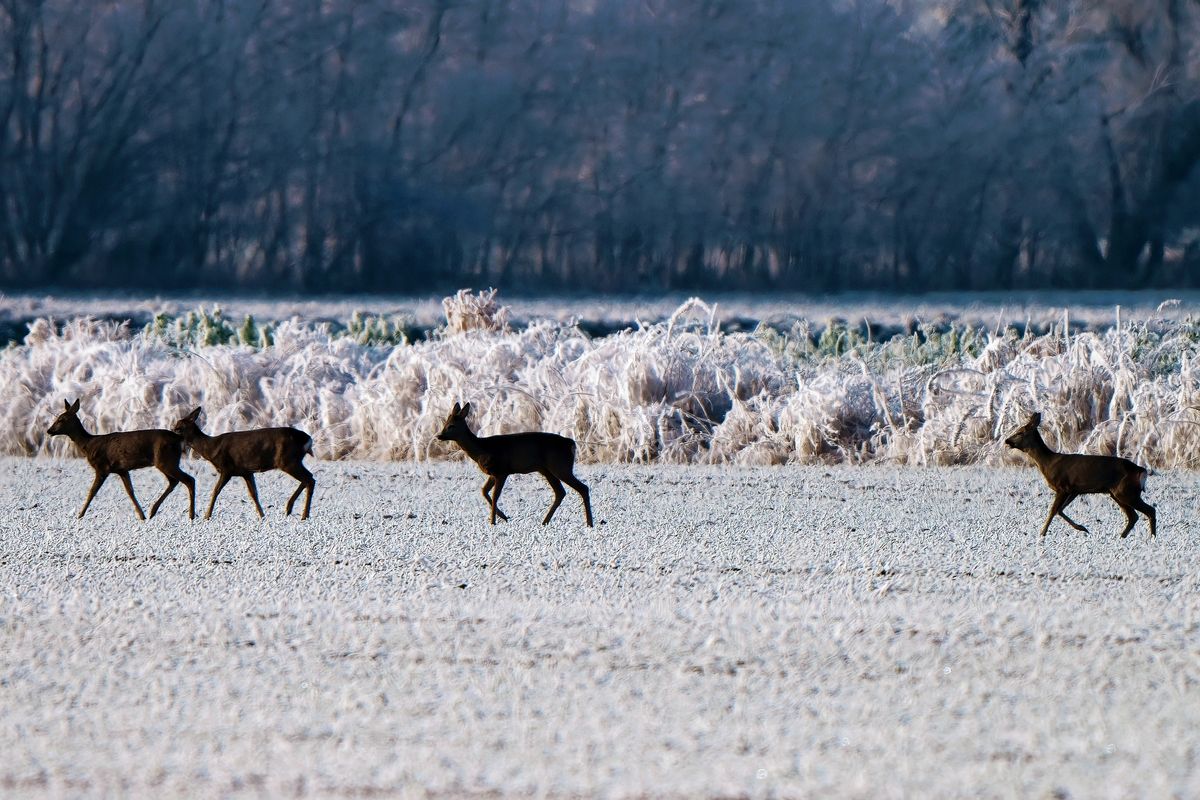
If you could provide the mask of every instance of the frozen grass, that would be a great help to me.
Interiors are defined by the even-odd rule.
[[[316,463],[315,516],[305,524],[281,518],[290,481],[273,475],[259,481],[269,518],[258,522],[241,486],[227,488],[214,521],[187,523],[178,493],[158,519],[138,524],[117,482],[105,486],[83,524],[73,520],[91,474],[80,460],[5,459],[0,462],[0,787],[5,795],[547,797],[1183,797],[1200,795],[1200,693],[1197,477],[1189,472],[1155,475],[1147,493],[1164,523],[1154,542],[1141,522],[1127,541],[1116,538],[1122,515],[1110,501],[1086,497],[1072,509],[1091,535],[1056,524],[1044,541],[1034,535],[1051,499],[1033,469],[942,468],[593,466],[580,471],[592,488],[598,526],[588,531],[573,495],[548,529],[539,525],[550,491],[535,477],[511,480],[503,504],[514,522],[489,528],[477,470],[464,464]],[[147,470],[134,475],[143,499],[159,491],[160,478]],[[212,471],[193,462],[203,498],[213,485]]]
[[[1131,318],[1162,317],[1181,320],[1200,307],[1200,291],[1151,290],[1140,292],[1065,291],[934,293],[906,296],[854,293],[826,296],[774,292],[769,294],[712,292],[704,298],[719,308],[720,318],[768,322],[784,329],[801,320],[821,325],[834,318],[856,325],[865,321],[879,328],[894,328],[926,323],[956,322],[961,326],[981,325],[991,329],[1030,324],[1041,330],[1061,321],[1063,307],[1070,307],[1073,325],[1102,330],[1114,324],[1117,304]],[[200,306],[223,309],[225,317],[238,325],[246,315],[268,323],[295,318],[312,321],[348,321],[356,313],[377,319],[400,320],[425,329],[445,322],[441,295],[425,297],[373,295],[322,297],[281,297],[223,296],[212,293],[133,298],[127,293],[50,294],[35,292],[0,293],[0,322],[48,317],[62,320],[85,315],[98,318],[149,319],[160,313],[180,318]],[[676,292],[641,296],[587,296],[503,297],[514,320],[578,321],[606,329],[665,321],[689,296]],[[1182,301],[1160,309],[1168,297]]]
[[[65,398],[83,397],[83,420],[99,432],[170,424],[197,405],[205,406],[209,432],[282,424],[299,426],[313,435],[320,458],[420,460],[460,456],[433,438],[453,402],[471,400],[482,434],[541,429],[572,436],[580,443],[580,458],[588,462],[779,464],[785,463],[1016,464],[1022,460],[996,443],[1034,409],[1042,411],[1046,438],[1061,449],[1124,455],[1155,468],[1192,468],[1200,452],[1200,378],[1193,367],[1200,341],[1200,322],[1173,305],[1099,329],[1079,332],[1066,311],[1041,335],[1011,327],[990,328],[954,322],[880,340],[866,327],[798,322],[785,331],[722,332],[719,308],[691,299],[663,320],[594,339],[570,323],[544,319],[516,329],[509,324],[513,313],[490,293],[463,293],[442,302],[443,324],[429,340],[409,341],[387,317],[353,317],[344,329],[298,319],[262,324],[199,312],[153,322],[144,331],[88,319],[34,322],[24,344],[0,352],[0,454],[61,455],[71,451],[67,441],[50,442],[43,432]]]

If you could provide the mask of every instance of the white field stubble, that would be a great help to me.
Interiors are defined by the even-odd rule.
[[[1159,509],[1160,535],[1151,541],[1144,521],[1121,541],[1122,514],[1107,498],[1081,498],[1070,510],[1092,533],[1079,535],[1060,522],[1036,537],[1051,496],[1033,469],[946,467],[584,465],[579,474],[591,486],[598,527],[584,528],[578,496],[570,493],[549,527],[539,525],[551,493],[537,476],[513,477],[501,503],[514,521],[489,527],[479,474],[471,465],[310,461],[319,484],[309,522],[281,516],[294,482],[276,473],[259,477],[267,519],[258,521],[239,481],[227,486],[213,520],[188,522],[181,488],[148,523],[137,522],[117,479],[109,480],[83,522],[75,519],[91,474],[79,459],[0,459],[0,790],[6,795],[530,797],[899,797],[922,796],[1063,797],[1197,796],[1200,792],[1200,608],[1195,473],[1152,475],[1146,498]],[[208,466],[189,460],[202,512],[215,478]],[[164,483],[150,469],[134,474],[141,501],[150,503]]]

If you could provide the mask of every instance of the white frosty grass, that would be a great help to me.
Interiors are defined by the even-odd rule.
[[[24,344],[0,352],[0,454],[63,454],[70,452],[69,442],[49,440],[44,431],[65,399],[83,398],[83,421],[97,432],[170,425],[197,405],[204,405],[209,432],[282,424],[299,426],[314,436],[319,457],[394,460],[458,458],[458,452],[433,438],[453,402],[472,401],[475,423],[483,434],[542,429],[574,437],[584,462],[728,463],[746,465],[794,463],[1017,464],[1021,459],[997,443],[1032,410],[1041,410],[1048,441],[1062,449],[1124,455],[1155,468],[1193,467],[1200,453],[1200,376],[1194,367],[1200,340],[1200,321],[1152,314],[1099,331],[1069,333],[1069,312],[1060,311],[1061,324],[1042,335],[1020,335],[1014,330],[960,329],[876,342],[839,327],[725,334],[715,327],[720,309],[693,299],[666,320],[594,339],[570,324],[546,319],[517,331],[506,325],[512,311],[489,294],[462,293],[443,302],[444,325],[431,339],[393,347],[367,346],[298,318],[273,327],[270,346],[179,345],[157,334],[80,318],[59,327],[44,319],[35,322]]]
[[[268,520],[258,522],[241,485],[228,486],[214,521],[187,523],[178,493],[150,523],[137,523],[117,481],[105,486],[83,524],[73,519],[91,474],[80,460],[6,459],[0,463],[0,785],[4,795],[491,797],[1194,797],[1200,793],[1200,597],[1196,567],[1198,478],[1189,472],[1155,475],[1146,496],[1159,508],[1160,536],[1150,542],[1144,522],[1120,541],[1121,514],[1108,499],[1084,498],[1071,509],[1091,535],[1056,524],[1044,541],[1035,536],[1050,496],[1031,469],[847,467],[587,467],[598,525],[589,531],[573,494],[547,529],[537,524],[551,497],[539,478],[514,478],[503,498],[513,523],[488,527],[478,472],[464,464],[316,463],[315,516],[305,524],[280,516],[291,482],[278,475],[259,480]],[[153,498],[163,482],[146,470],[134,475],[142,499]],[[203,498],[212,489],[212,471],[191,462]]]

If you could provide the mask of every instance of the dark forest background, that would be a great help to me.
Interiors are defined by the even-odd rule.
[[[1190,286],[1200,278],[1200,0],[169,0],[0,0],[0,283],[8,286],[420,291],[470,285],[591,291],[695,288],[820,290]]]

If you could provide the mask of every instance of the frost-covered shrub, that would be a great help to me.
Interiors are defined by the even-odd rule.
[[[250,317],[234,325],[217,308],[155,318],[144,330],[88,319],[34,321],[23,343],[0,352],[0,453],[69,452],[68,443],[48,440],[44,430],[63,398],[83,397],[83,417],[98,432],[170,423],[196,405],[204,405],[211,431],[281,424],[299,425],[314,435],[319,457],[385,459],[461,458],[459,452],[434,438],[446,411],[456,401],[472,400],[477,428],[486,434],[541,428],[575,437],[584,461],[769,464],[816,462],[942,464],[1018,462],[1000,440],[1033,409],[1042,411],[1047,440],[1064,449],[1123,454],[1156,467],[1193,466],[1200,450],[1200,384],[1195,370],[1200,324],[1190,319],[1126,321],[1107,330],[1068,334],[1067,320],[1042,335],[968,325],[916,325],[881,342],[865,325],[799,323],[784,332],[762,327],[751,333],[722,333],[715,308],[692,298],[663,321],[592,339],[569,321],[542,319],[515,330],[494,292],[463,292],[444,300],[445,324],[426,339],[408,341],[404,319],[354,314],[346,325],[288,320],[263,326]]]

